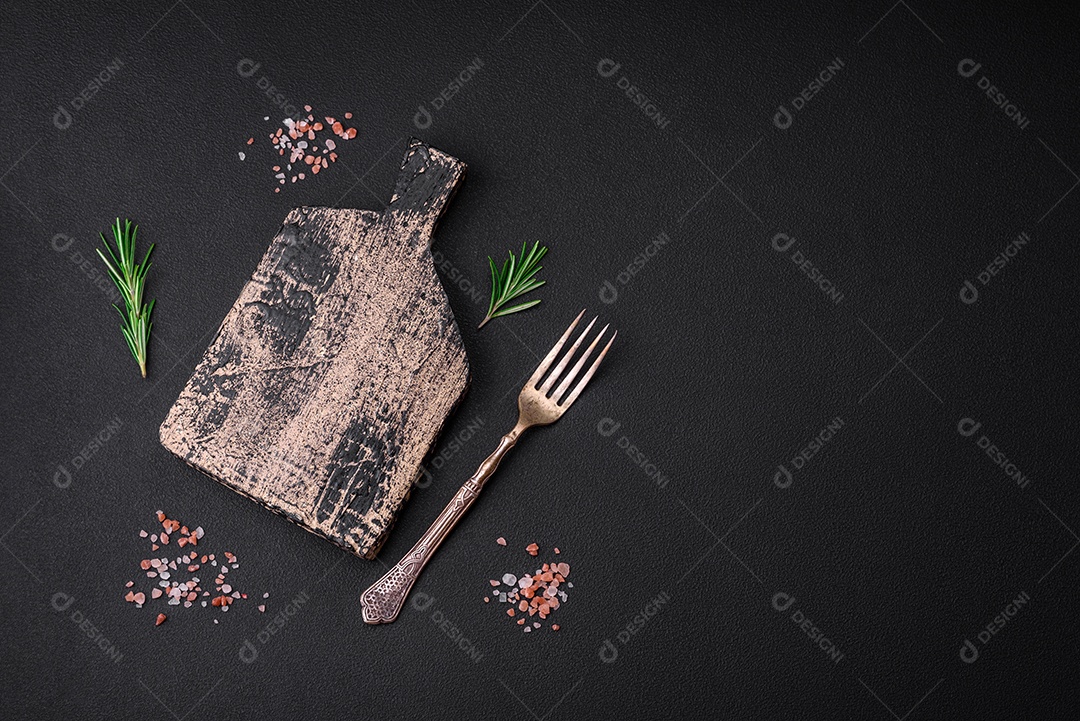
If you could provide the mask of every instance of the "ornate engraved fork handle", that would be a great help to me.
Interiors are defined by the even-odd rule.
[[[429,528],[409,552],[378,581],[366,590],[361,596],[363,620],[369,624],[389,623],[395,620],[404,604],[407,595],[426,564],[441,543],[475,501],[486,482],[494,473],[503,457],[516,443],[524,428],[519,424],[509,433],[503,436],[497,448],[459,490]]]

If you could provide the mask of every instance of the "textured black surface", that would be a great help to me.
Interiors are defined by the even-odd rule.
[[[1076,170],[1079,166],[1076,15],[891,1],[778,9],[612,4],[588,10],[549,0],[465,8],[433,3],[251,5],[170,0],[105,9],[6,2],[0,20],[4,66],[2,179],[3,481],[0,487],[2,702],[10,717],[363,717],[1076,718],[1078,692],[1076,434]],[[565,419],[523,441],[417,585],[429,598],[388,627],[364,627],[356,598],[385,568],[355,559],[187,468],[157,443],[157,428],[284,214],[302,204],[380,209],[406,141],[413,134],[469,163],[470,175],[438,231],[435,250],[473,364],[473,386],[442,440],[430,485],[416,490],[382,556],[389,563],[406,550],[513,421],[512,396],[539,354],[582,306],[598,309],[621,333],[603,371]],[[265,616],[244,605],[223,616],[174,610],[165,626],[121,600],[144,546],[135,535],[156,508],[205,527],[215,546],[239,553],[243,586],[272,593]],[[115,214],[138,220],[141,238],[158,243],[149,292],[158,299],[148,381],[140,382],[104,293],[79,266]],[[333,171],[274,195],[263,116],[283,116],[258,86],[264,76],[288,103],[356,114],[358,133]],[[560,546],[577,584],[556,618],[564,630],[525,634],[483,598],[488,578],[524,565],[521,545]],[[550,243],[541,307],[476,330],[487,296],[486,259],[528,239]],[[111,64],[111,79],[70,119],[57,111]],[[1023,232],[1029,239],[985,286],[976,277]],[[1021,487],[978,446],[985,436],[1029,480]],[[1022,594],[1029,599],[984,645],[977,635]],[[984,76],[1021,112],[1018,125],[978,87]],[[839,430],[803,465],[791,460],[830,423]],[[801,614],[836,646],[836,661],[791,620]],[[114,662],[71,617],[85,617],[117,649]],[[835,73],[806,104],[791,101],[831,64]],[[832,299],[791,259],[797,252],[831,283]],[[620,86],[632,85],[655,106],[650,118]],[[283,625],[265,629],[292,598],[303,601]],[[83,464],[72,460],[100,433],[109,438]],[[443,618],[470,641],[472,656],[436,623]],[[463,72],[467,79],[445,104],[431,102]],[[972,664],[960,658],[967,638],[980,653]],[[974,304],[961,300],[966,280],[979,292]],[[261,65],[248,77],[236,70],[245,58]]]

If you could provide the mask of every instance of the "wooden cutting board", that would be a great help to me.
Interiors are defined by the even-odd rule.
[[[159,438],[165,447],[218,481],[362,557],[374,559],[449,414],[464,395],[470,379],[467,358],[449,302],[437,276],[429,248],[435,224],[464,176],[465,163],[413,139],[409,144],[389,207],[382,212],[306,207],[291,211],[162,425]]]

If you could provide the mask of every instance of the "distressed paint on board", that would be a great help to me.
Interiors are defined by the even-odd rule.
[[[468,386],[470,367],[448,299],[437,276],[429,249],[435,225],[465,173],[465,164],[414,139],[409,144],[390,205],[384,212],[303,207],[291,211],[159,430],[162,445],[211,477],[358,555],[372,559],[381,546],[442,427]]]

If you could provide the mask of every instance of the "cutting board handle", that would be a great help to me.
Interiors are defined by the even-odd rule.
[[[465,163],[412,137],[409,142],[395,186],[395,191],[389,205],[389,211],[419,225],[419,235],[426,247],[430,247],[435,226],[464,177],[466,169]]]

